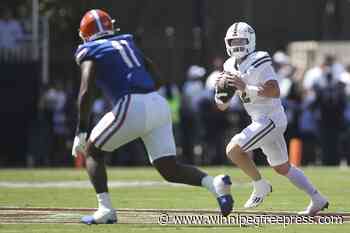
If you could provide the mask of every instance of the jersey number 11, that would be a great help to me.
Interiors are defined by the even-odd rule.
[[[142,66],[141,65],[135,54],[133,50],[130,46],[126,40],[122,40],[118,41],[111,41],[112,46],[118,51],[121,57],[125,63],[129,68],[133,68],[134,66],[138,67]],[[127,52],[128,50],[128,54]]]

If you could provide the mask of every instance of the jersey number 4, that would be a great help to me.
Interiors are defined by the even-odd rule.
[[[112,46],[118,51],[121,57],[125,63],[129,68],[138,67],[142,66],[141,65],[135,54],[133,50],[130,46],[129,43],[125,40],[121,40],[119,41],[111,41]]]

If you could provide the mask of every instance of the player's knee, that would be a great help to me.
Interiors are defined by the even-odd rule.
[[[176,183],[177,181],[176,176],[173,174],[165,173],[167,174],[163,174],[162,177],[163,177],[165,181],[173,183]]]
[[[171,182],[175,182],[177,181],[177,177],[178,163],[175,158],[170,157],[166,157],[164,158],[158,159],[153,162],[153,164],[160,174],[166,181]]]
[[[285,176],[288,174],[290,166],[288,162],[286,163],[284,163],[280,165],[274,166],[273,169],[279,174]]]
[[[234,160],[234,158],[238,155],[243,153],[244,152],[241,148],[239,144],[233,140],[227,145],[226,150],[226,154],[229,159]]]
[[[165,180],[168,182],[173,182],[171,183],[177,182],[177,175],[175,171],[175,169],[163,169],[159,171],[161,175],[164,179]]]
[[[99,149],[89,140],[88,141],[86,147],[86,151],[85,156],[88,157],[99,158],[103,158],[103,152]]]

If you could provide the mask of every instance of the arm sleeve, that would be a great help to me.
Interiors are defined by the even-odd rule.
[[[271,62],[267,62],[269,63],[264,64],[260,67],[258,68],[260,68],[258,72],[259,72],[260,80],[264,83],[270,80],[276,80],[277,82],[277,76],[275,72],[273,66],[272,68]]]

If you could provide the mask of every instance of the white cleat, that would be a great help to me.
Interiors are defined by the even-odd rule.
[[[326,198],[319,194],[316,194],[312,199],[310,202],[310,204],[308,206],[304,211],[298,212],[299,215],[308,215],[313,216],[317,214],[320,211],[328,208],[329,204],[328,200]]]
[[[113,209],[98,209],[93,215],[85,216],[81,218],[81,222],[89,225],[92,224],[112,224],[117,222],[117,220],[116,211]]]
[[[270,193],[272,192],[272,187],[270,183],[263,179],[260,180],[255,182],[253,182],[254,189],[250,197],[244,205],[244,208],[254,208],[261,204],[266,196]]]

